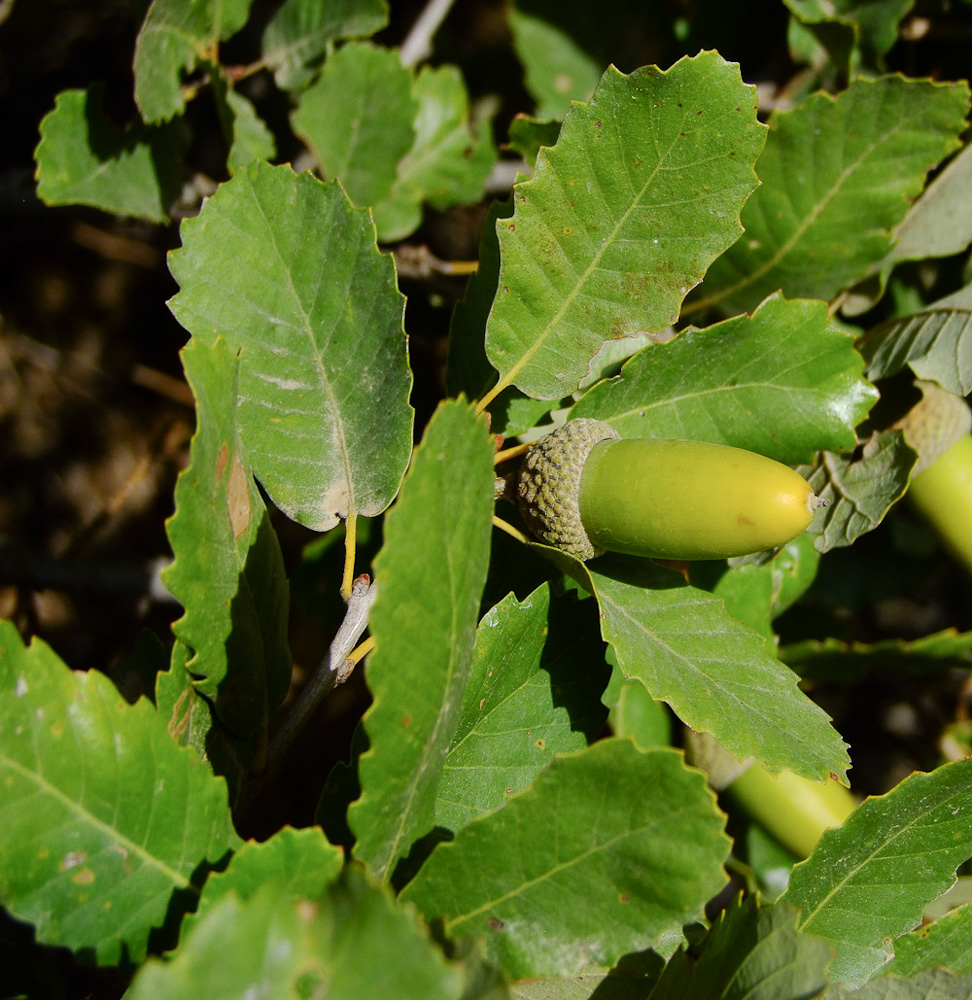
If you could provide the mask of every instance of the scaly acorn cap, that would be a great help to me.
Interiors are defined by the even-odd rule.
[[[581,478],[587,458],[594,446],[604,440],[620,439],[620,435],[608,424],[595,419],[580,418],[569,421],[534,444],[522,462],[516,486],[518,508],[528,528],[540,541],[558,548],[585,562],[604,552],[592,544],[582,523],[579,503]]]
[[[912,472],[913,477],[924,471],[956,443],[972,431],[972,412],[963,398],[949,392],[935,382],[919,380],[915,383],[922,393],[922,398],[905,416],[894,425],[903,431],[906,441],[918,454],[919,458]]]

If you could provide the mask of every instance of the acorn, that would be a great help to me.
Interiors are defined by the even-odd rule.
[[[518,509],[531,532],[540,540],[585,561],[608,551],[673,560],[719,559],[753,553],[783,545],[806,529],[820,501],[799,473],[773,460],[738,448],[697,441],[654,439],[622,439],[609,424],[589,418],[574,419],[534,444],[524,457],[516,483]]]
[[[964,399],[947,391],[936,383],[918,381],[923,397],[896,426],[902,429],[908,443],[918,452],[919,458],[915,466],[907,495],[912,505],[923,514],[954,556],[972,572],[972,434],[972,412]]]

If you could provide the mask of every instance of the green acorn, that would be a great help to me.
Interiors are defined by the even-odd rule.
[[[737,448],[701,442],[673,440],[624,440],[605,422],[584,418],[570,421],[533,445],[523,460],[517,482],[517,502],[524,521],[537,538],[584,561],[608,551],[675,560],[717,559],[753,553],[784,544],[805,530],[820,502],[801,475],[774,460]]]

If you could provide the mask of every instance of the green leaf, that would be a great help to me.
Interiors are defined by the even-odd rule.
[[[387,200],[374,206],[374,216],[380,240],[387,242],[402,239],[417,228],[421,220],[421,203],[426,200],[433,208],[440,210],[459,204],[475,203],[482,198],[485,182],[496,160],[496,155],[487,121],[476,128],[470,123],[468,94],[459,70],[454,65],[435,68],[426,66],[413,83],[412,96],[418,102],[414,144],[398,165],[396,177]]]
[[[906,215],[910,201],[921,191],[927,171],[957,146],[968,106],[967,84],[938,84],[895,77],[876,79],[855,79],[847,90],[835,98],[823,93],[811,94],[798,109],[772,114],[767,142],[756,168],[762,184],[741,212],[746,235],[709,269],[699,296],[683,310],[683,316],[713,305],[729,315],[751,309],[778,288],[787,296],[828,299],[879,269],[892,245],[894,229]]]
[[[921,675],[972,666],[972,632],[959,633],[953,628],[911,641],[895,638],[871,644],[842,642],[834,637],[823,640],[808,640],[781,647],[780,656],[803,677],[807,679],[855,685],[873,671]]]
[[[238,357],[220,336],[211,347],[193,340],[181,352],[187,378],[197,402],[197,425],[191,446],[189,467],[181,473],[175,489],[176,512],[166,525],[175,558],[164,574],[164,583],[186,611],[172,627],[178,639],[195,652],[186,668],[194,675],[196,688],[214,702],[218,716],[234,733],[245,738],[265,729],[269,715],[281,704],[289,689],[291,668],[288,634],[289,595],[280,547],[263,500],[249,470],[246,452],[240,441],[236,417]]]
[[[501,372],[497,391],[513,383],[528,395],[555,400],[576,390],[603,341],[658,330],[676,321],[683,297],[699,281],[710,263],[740,236],[738,212],[757,182],[752,167],[764,140],[764,129],[755,119],[755,90],[742,84],[737,65],[727,63],[713,51],[681,60],[666,73],[648,66],[627,76],[608,67],[589,104],[575,104],[568,112],[556,145],[539,153],[534,179],[516,185],[514,218],[497,225],[502,259],[497,297],[489,319],[486,344],[490,361]]]
[[[182,89],[182,75],[191,73],[200,62],[215,62],[218,43],[233,36],[246,24],[252,0],[153,0],[137,38],[134,59],[135,95],[143,120],[152,123],[168,120],[185,109],[185,101]]]
[[[622,681],[617,700],[610,713],[610,724],[615,735],[631,739],[642,749],[670,745],[672,741],[671,720],[668,712],[663,703],[654,699],[640,681]]]
[[[197,867],[217,862],[241,843],[232,828],[224,782],[214,778],[193,752],[176,746],[152,705],[144,698],[131,707],[101,672],[73,672],[39,639],[26,648],[11,623],[0,622],[0,902],[15,918],[35,924],[38,942],[89,951],[100,965],[143,960],[150,932],[163,924],[176,892],[198,892],[191,879]]]
[[[369,625],[376,644],[366,674],[374,701],[362,720],[371,746],[358,760],[362,796],[349,809],[348,822],[357,839],[355,854],[381,876],[390,875],[396,862],[408,852],[414,841],[430,832],[435,822],[436,798],[446,757],[460,720],[465,689],[471,675],[479,602],[487,574],[493,497],[492,446],[484,425],[464,402],[441,403],[416,451],[398,503],[385,519],[384,545],[374,563],[378,593]]]
[[[206,201],[198,217],[183,222],[183,247],[169,253],[170,268],[182,289],[169,304],[179,321],[205,344],[222,335],[235,350],[242,348],[239,378],[239,431],[256,475],[278,507],[294,519],[315,530],[324,532],[350,513],[372,516],[384,510],[395,496],[411,451],[412,411],[408,401],[411,384],[403,325],[403,296],[398,292],[392,258],[378,253],[367,211],[353,209],[339,186],[256,161],[242,169]]]
[[[854,448],[855,430],[877,398],[877,391],[860,376],[864,366],[851,337],[831,325],[825,303],[806,300],[788,301],[775,295],[761,304],[752,317],[737,317],[702,330],[690,328],[671,341],[643,349],[625,365],[619,378],[597,384],[573,407],[570,417],[593,417],[610,423],[623,437],[690,439],[732,445],[755,451],[785,463],[809,462],[817,450]]]
[[[925,309],[908,316],[894,318],[869,331],[858,345],[866,361],[869,377],[876,380],[889,377],[908,365],[919,379],[935,381],[952,393],[963,396],[972,391],[972,286],[967,285],[957,292],[931,304]]]
[[[609,739],[578,753],[556,757],[527,790],[512,797],[503,808],[480,818],[460,830],[452,843],[439,845],[401,897],[414,903],[428,921],[442,916],[448,936],[480,935],[486,937],[487,953],[513,978],[572,974],[589,961],[610,965],[625,953],[677,940],[684,924],[700,915],[705,901],[722,886],[728,843],[722,829],[723,820],[700,772],[687,768],[678,752],[667,748],[642,753],[628,740]]]
[[[869,61],[886,54],[897,41],[900,22],[915,4],[913,0],[813,0],[784,0],[788,8],[804,23],[817,24],[824,22],[834,22],[849,27],[853,32],[855,46],[860,46]]]
[[[552,601],[546,583],[520,603],[511,594],[485,614],[477,630],[473,669],[463,697],[462,711],[442,774],[435,814],[436,825],[454,831],[502,804],[510,796],[526,787],[555,754],[581,749],[598,736],[607,714],[599,699],[608,676],[593,606],[579,605],[573,597]]]
[[[784,900],[802,910],[801,929],[833,942],[840,949],[831,971],[832,979],[853,988],[863,985],[892,954],[892,939],[918,925],[924,906],[947,890],[955,879],[955,869],[972,855],[972,759],[943,765],[934,772],[912,774],[886,795],[865,800],[842,826],[825,833],[810,859],[794,867]]]
[[[183,933],[201,920],[223,899],[232,893],[244,903],[257,896],[262,885],[272,882],[283,888],[292,900],[315,899],[325,894],[329,885],[337,879],[343,869],[343,852],[327,842],[318,826],[298,830],[285,826],[263,843],[248,841],[234,854],[226,870],[211,875],[203,888],[197,910],[184,920]]]
[[[256,159],[271,160],[276,156],[276,143],[273,134],[257,113],[252,103],[237,91],[231,88],[225,88],[218,106],[230,144],[227,163],[230,174],[234,173],[241,167]]]
[[[561,121],[542,120],[521,114],[517,114],[509,125],[507,148],[521,155],[532,169],[541,148],[555,145],[560,133]]]
[[[514,9],[508,15],[516,53],[525,70],[525,86],[537,104],[535,117],[562,120],[572,101],[588,101],[601,76],[602,67],[578,46],[573,38],[545,20]]]
[[[799,469],[819,498],[829,501],[831,506],[818,509],[808,529],[819,551],[826,552],[835,547],[851,545],[858,537],[876,528],[893,504],[903,496],[907,488],[916,457],[899,430],[877,432],[865,443],[858,456],[822,452],[815,467]]]
[[[900,976],[913,976],[918,972],[938,968],[946,969],[954,974],[965,974],[972,971],[972,903],[967,903],[941,915],[936,919],[895,940],[895,957],[881,969],[882,974],[892,974]]]
[[[420,106],[412,93],[412,73],[402,65],[398,51],[380,48],[364,42],[353,42],[345,45],[328,59],[318,80],[300,95],[298,105],[291,118],[294,130],[310,147],[323,173],[330,179],[338,179],[355,206],[374,206],[388,198],[395,180],[398,163],[412,147],[416,134],[414,123]]]
[[[791,770],[811,779],[845,776],[848,763],[846,748],[823,711],[798,689],[796,676],[775,657],[764,638],[729,616],[722,600],[686,584],[681,575],[647,560],[603,556],[588,567],[589,579],[601,608],[603,637],[614,647],[624,676],[641,680],[653,698],[667,702],[683,722],[694,730],[708,732],[739,760],[752,756],[771,771]]]
[[[717,997],[726,1000],[800,1000],[818,995],[827,985],[826,970],[836,951],[828,942],[797,931],[798,911],[785,905],[760,906],[756,897],[750,895],[745,901],[737,895],[698,944],[687,953],[683,948],[672,957],[651,996],[653,1000],[692,1000],[702,997]]]
[[[972,975],[955,976],[944,970],[928,970],[908,979],[899,979],[895,976],[881,977],[872,981],[859,989],[837,986],[822,994],[822,1000],[972,1000]]]
[[[169,221],[168,209],[181,188],[185,132],[180,122],[158,127],[140,126],[121,130],[106,116],[103,105],[104,86],[97,85],[86,90],[67,90],[58,94],[55,109],[43,118],[40,125],[41,140],[36,151],[38,195],[47,205],[81,204],[162,224]]]
[[[340,1000],[458,1000],[464,994],[461,969],[450,965],[410,914],[398,907],[387,891],[368,882],[362,873],[351,868],[321,896],[309,901],[294,900],[290,886],[274,881],[263,884],[251,898],[241,899],[234,892],[221,898],[204,915],[168,961],[152,958],[140,969],[126,996],[129,1000],[197,1000],[201,997],[271,996],[283,1000],[323,996]]]
[[[264,62],[273,70],[276,84],[283,90],[296,90],[306,86],[316,73],[315,65],[321,61],[330,43],[338,39],[368,37],[388,24],[388,9],[385,0],[328,0],[327,4],[316,0],[287,0],[277,10],[265,29],[262,42]]]
[[[968,903],[942,915],[936,920],[898,938],[894,943],[894,958],[880,970],[882,975],[892,974],[903,977],[912,976],[921,971],[942,968],[957,974],[972,973],[972,903]]]

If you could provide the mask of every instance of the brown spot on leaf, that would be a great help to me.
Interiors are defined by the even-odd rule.
[[[215,472],[217,479],[222,480],[228,463],[229,453],[228,443],[224,442],[221,446],[217,456]]]
[[[237,539],[247,531],[251,521],[251,511],[248,476],[238,452],[234,452],[227,483],[227,508],[234,539]]]

